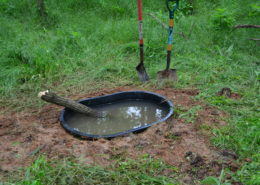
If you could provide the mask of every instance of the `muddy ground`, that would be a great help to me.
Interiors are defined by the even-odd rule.
[[[216,127],[220,127],[226,124],[222,119],[228,116],[223,112],[198,101],[195,101],[193,97],[199,93],[197,90],[189,89],[178,90],[170,88],[159,89],[161,90],[146,89],[160,94],[170,99],[179,109],[188,110],[192,107],[197,106],[202,106],[198,112],[193,123],[188,123],[184,118],[180,119],[177,114],[165,122],[156,125],[139,134],[132,134],[122,137],[115,138],[111,140],[101,139],[92,141],[80,139],[69,134],[60,126],[58,119],[59,113],[62,107],[48,104],[38,111],[14,113],[0,116],[0,173],[5,173],[23,166],[29,165],[36,157],[38,153],[43,153],[50,158],[73,156],[84,158],[87,163],[105,166],[109,166],[115,158],[131,158],[135,159],[144,154],[148,154],[178,168],[183,175],[182,180],[185,184],[190,184],[193,180],[200,179],[210,175],[218,176],[222,168],[228,167],[235,172],[239,165],[235,163],[236,155],[228,151],[222,151],[214,147],[210,141],[212,134],[211,130]],[[78,99],[92,97],[117,92],[129,90],[144,90],[132,87],[122,87],[114,89],[107,90],[91,94],[74,96],[69,98]]]

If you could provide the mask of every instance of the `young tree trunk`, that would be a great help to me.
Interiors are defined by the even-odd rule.
[[[93,109],[89,107],[77,102],[73,100],[67,99],[59,96],[54,93],[47,90],[39,93],[38,96],[39,97],[43,100],[47,102],[62,106],[63,106],[76,112],[84,114],[89,116],[98,117],[104,117],[107,115],[103,112],[100,112]]]
[[[46,17],[47,15],[47,14],[45,6],[44,0],[37,0],[37,4],[40,16],[42,17]]]

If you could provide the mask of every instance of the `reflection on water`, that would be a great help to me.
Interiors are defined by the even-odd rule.
[[[126,112],[128,119],[129,117],[132,118],[137,118],[141,117],[141,112],[140,107],[128,107],[126,108]]]
[[[73,128],[78,131],[85,133],[97,135],[106,135],[113,134],[142,126],[159,120],[163,118],[169,112],[163,107],[158,105],[151,102],[134,100],[129,101],[122,101],[111,104],[107,104],[100,106],[95,107],[96,110],[107,112],[110,116],[103,118],[99,118],[89,117],[78,113],[74,113],[68,118],[66,118],[67,123]]]

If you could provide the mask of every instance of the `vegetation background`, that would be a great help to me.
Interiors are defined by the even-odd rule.
[[[19,110],[26,108],[34,108],[42,106],[42,102],[36,99],[36,95],[40,90],[52,89],[64,95],[71,93],[96,91],[104,88],[132,84],[140,86],[135,68],[139,60],[137,9],[137,0],[45,0],[46,15],[40,16],[36,0],[0,0],[0,102],[1,106]],[[239,156],[239,160],[248,159],[237,173],[232,175],[233,179],[244,184],[260,184],[260,125],[259,102],[260,98],[259,83],[260,77],[259,42],[248,39],[259,38],[259,29],[233,29],[236,24],[259,24],[260,16],[260,3],[254,0],[180,0],[180,8],[177,13],[173,51],[173,66],[178,69],[179,82],[174,85],[169,82],[160,85],[155,79],[157,71],[161,70],[165,67],[167,32],[162,26],[154,21],[148,14],[152,13],[163,22],[167,23],[168,15],[164,0],[143,0],[144,15],[145,61],[146,68],[152,79],[148,85],[159,86],[167,85],[177,88],[194,87],[201,90],[197,98],[230,113],[229,125],[219,130],[213,130],[212,143],[221,148],[229,148],[235,151]],[[94,184],[113,184],[117,178],[128,184],[167,184],[169,177],[161,177],[157,179],[151,179],[153,174],[142,169],[142,163],[134,164],[138,167],[130,168],[134,161],[115,166],[113,171],[108,171],[94,167],[79,168],[79,164],[70,160],[55,162],[48,162],[44,157],[40,157],[30,168],[26,169],[22,181],[11,179],[9,183],[24,184],[50,184],[51,178],[67,168],[73,173],[84,175],[88,174],[88,178],[80,179],[76,182]],[[233,100],[215,95],[222,87],[228,87],[241,95],[241,99]],[[73,185],[76,181],[66,181],[72,174],[67,171],[59,182],[69,182]],[[151,161],[151,169],[158,170],[161,163],[157,161]],[[224,183],[224,179],[214,178],[216,183]],[[146,177],[135,175],[140,173]],[[148,180],[143,183],[142,179]],[[93,181],[86,181],[92,178]]]

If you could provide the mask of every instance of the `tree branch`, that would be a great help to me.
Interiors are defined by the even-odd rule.
[[[260,39],[256,38],[249,38],[249,40],[260,41]]]
[[[233,28],[237,28],[235,29],[240,28],[260,28],[260,25],[256,25],[246,24],[241,24],[237,25]]]
[[[153,14],[152,13],[148,13],[148,15],[152,17],[156,22],[160,24],[163,28],[168,29],[168,28],[167,24],[164,23]]]
[[[148,13],[148,15],[152,17],[156,22],[160,24],[163,28],[167,29],[170,27],[168,25],[164,23],[159,19],[152,13]],[[185,34],[182,32],[177,32],[176,34],[180,35],[181,36],[186,39],[187,38]]]

